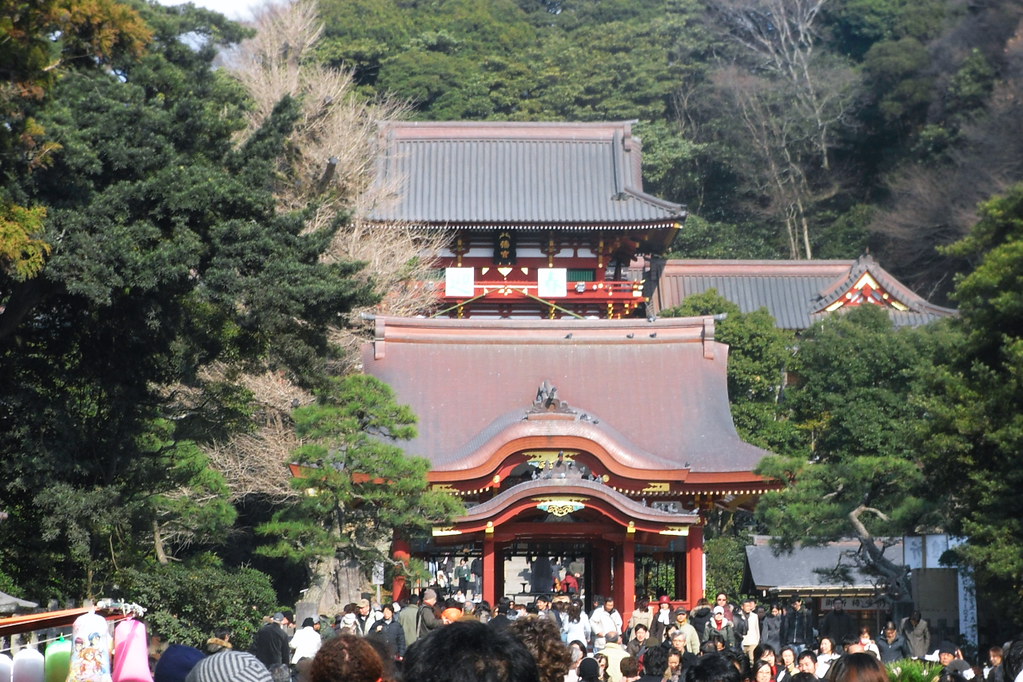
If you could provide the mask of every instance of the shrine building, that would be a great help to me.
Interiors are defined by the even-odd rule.
[[[396,556],[469,556],[482,558],[482,596],[493,604],[502,595],[521,593],[519,584],[505,585],[504,563],[511,557],[563,557],[585,563],[583,587],[588,595],[613,595],[621,609],[631,610],[636,593],[651,594],[655,582],[677,600],[693,605],[704,593],[703,520],[713,507],[750,508],[770,484],[752,472],[767,452],[740,440],[731,419],[726,385],[727,346],[714,339],[714,317],[655,319],[645,309],[668,247],[685,220],[685,208],[642,192],[641,145],[628,122],[610,123],[387,123],[381,127],[382,156],[377,180],[394,192],[369,215],[383,230],[394,224],[410,224],[450,232],[449,248],[437,258],[438,315],[430,319],[376,317],[374,340],[363,348],[363,371],[386,382],[419,417],[417,438],[402,445],[408,453],[431,461],[430,483],[463,498],[467,513],[424,537],[395,538]]]
[[[396,222],[440,230],[450,235],[449,246],[436,260],[441,315],[450,317],[549,318],[572,317],[620,318],[645,314],[645,303],[658,276],[656,257],[668,248],[687,215],[683,206],[645,194],[642,185],[640,140],[633,135],[630,122],[600,123],[389,122],[381,125],[378,184],[392,189],[390,199],[375,207],[367,218],[384,228]]]
[[[957,314],[955,310],[935,305],[910,289],[886,270],[868,253],[855,260],[789,260],[767,261],[691,259],[673,259],[666,261],[659,280],[648,303],[648,313],[653,314],[677,306],[690,296],[712,290],[735,303],[744,314],[765,308],[772,314],[779,328],[800,331],[828,315],[862,305],[873,305],[885,308],[895,327],[918,326]]]
[[[714,506],[749,507],[770,486],[752,471],[767,452],[740,440],[732,421],[726,387],[727,346],[715,340],[713,317],[604,320],[488,320],[376,318],[375,340],[363,350],[363,370],[389,384],[419,417],[417,438],[401,445],[410,453],[431,460],[430,483],[463,498],[467,513],[423,539],[405,538],[399,549],[424,558],[447,555],[483,557],[482,596],[492,603],[502,595],[519,592],[519,585],[504,585],[504,560],[511,556],[580,558],[585,561],[586,594],[612,595],[622,608],[631,609],[636,593],[652,593],[650,573],[669,571],[669,595],[691,605],[704,595],[703,518]]]

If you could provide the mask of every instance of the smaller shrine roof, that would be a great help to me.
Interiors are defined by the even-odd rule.
[[[486,229],[502,226],[518,229],[609,229],[639,225],[673,227],[685,218],[685,208],[643,192],[640,139],[632,134],[631,122],[580,123],[441,122],[385,122],[380,129],[380,141],[384,151],[377,169],[376,183],[391,190],[388,197],[369,213],[369,220]]]
[[[766,307],[780,328],[798,330],[807,328],[830,307],[843,303],[840,299],[848,294],[860,295],[860,291],[854,291],[864,276],[870,277],[902,307],[894,307],[886,301],[869,301],[886,305],[895,326],[915,326],[956,314],[955,310],[934,305],[914,292],[881,267],[869,254],[854,260],[824,260],[820,261],[668,260],[651,305],[655,312],[679,305],[689,296],[714,289],[725,298],[737,304],[744,314]]]
[[[851,540],[832,543],[822,546],[797,547],[790,553],[783,552],[776,554],[767,537],[758,535],[754,540],[754,544],[746,547],[749,587],[778,594],[795,595],[806,597],[834,594],[874,593],[878,578],[865,571],[852,557],[859,547],[859,541]],[[886,550],[886,555],[896,563],[903,563],[903,546],[900,540]]]

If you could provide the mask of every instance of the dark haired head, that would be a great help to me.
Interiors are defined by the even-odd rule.
[[[755,682],[757,674],[762,668],[766,668],[770,672],[772,679],[774,676],[774,671],[771,663],[763,659],[758,659],[752,666],[750,670],[750,678]]]
[[[594,658],[584,658],[580,663],[578,670],[579,679],[583,682],[594,682],[598,680],[599,672],[599,665]]]
[[[1019,639],[1011,642],[1004,650],[1003,666],[1004,674],[1006,680],[1014,680],[1023,669],[1023,639]]]
[[[742,682],[742,676],[738,669],[725,657],[718,654],[709,654],[704,656],[693,666],[686,671],[686,682]]]
[[[860,638],[856,635],[850,633],[843,637],[840,643],[844,649],[845,648],[858,643]]]
[[[667,668],[669,652],[667,648],[660,646],[656,646],[647,648],[643,656],[643,666],[644,670],[647,675],[662,675]]]
[[[874,655],[860,652],[846,655],[834,661],[828,671],[826,678],[829,682],[890,682],[885,668]]]
[[[491,628],[477,621],[459,621],[432,631],[407,649],[403,676],[407,680],[418,682],[541,682],[538,667],[532,655],[522,642],[509,633]]]

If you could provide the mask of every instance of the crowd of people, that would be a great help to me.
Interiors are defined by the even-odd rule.
[[[914,658],[932,660],[927,679],[939,682],[966,682],[980,678],[995,682],[1023,682],[1023,643],[991,648],[987,667],[972,667],[955,646],[944,642],[931,650],[930,629],[918,612],[898,623],[888,621],[876,636],[845,610],[843,600],[835,599],[832,610],[817,622],[800,599],[760,608],[752,597],[733,604],[725,594],[718,594],[713,604],[702,598],[691,610],[674,604],[665,596],[654,602],[641,598],[625,620],[612,598],[594,598],[588,611],[578,596],[570,599],[541,595],[524,604],[504,598],[495,605],[469,600],[440,599],[435,589],[425,589],[420,597],[378,607],[366,599],[349,605],[334,618],[307,618],[292,632],[292,613],[276,613],[255,633],[250,653],[232,651],[229,632],[220,632],[210,639],[205,656],[174,667],[176,678],[160,673],[169,649],[156,665],[155,682],[221,682],[230,678],[266,682],[429,682],[438,681],[535,682],[813,682],[889,682],[885,664]],[[215,677],[230,668],[235,677]],[[212,660],[227,653],[232,655],[218,663]]]

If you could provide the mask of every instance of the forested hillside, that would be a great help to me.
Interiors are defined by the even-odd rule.
[[[390,93],[409,100],[420,119],[569,120],[639,119],[649,191],[689,206],[693,216],[675,246],[679,256],[736,258],[854,258],[869,248],[888,268],[934,302],[946,302],[954,258],[934,249],[961,237],[977,218],[976,204],[1023,177],[1023,50],[1020,3],[1008,0],[448,0],[320,0],[326,31],[317,56],[329,64],[352,67],[365,93]]]

